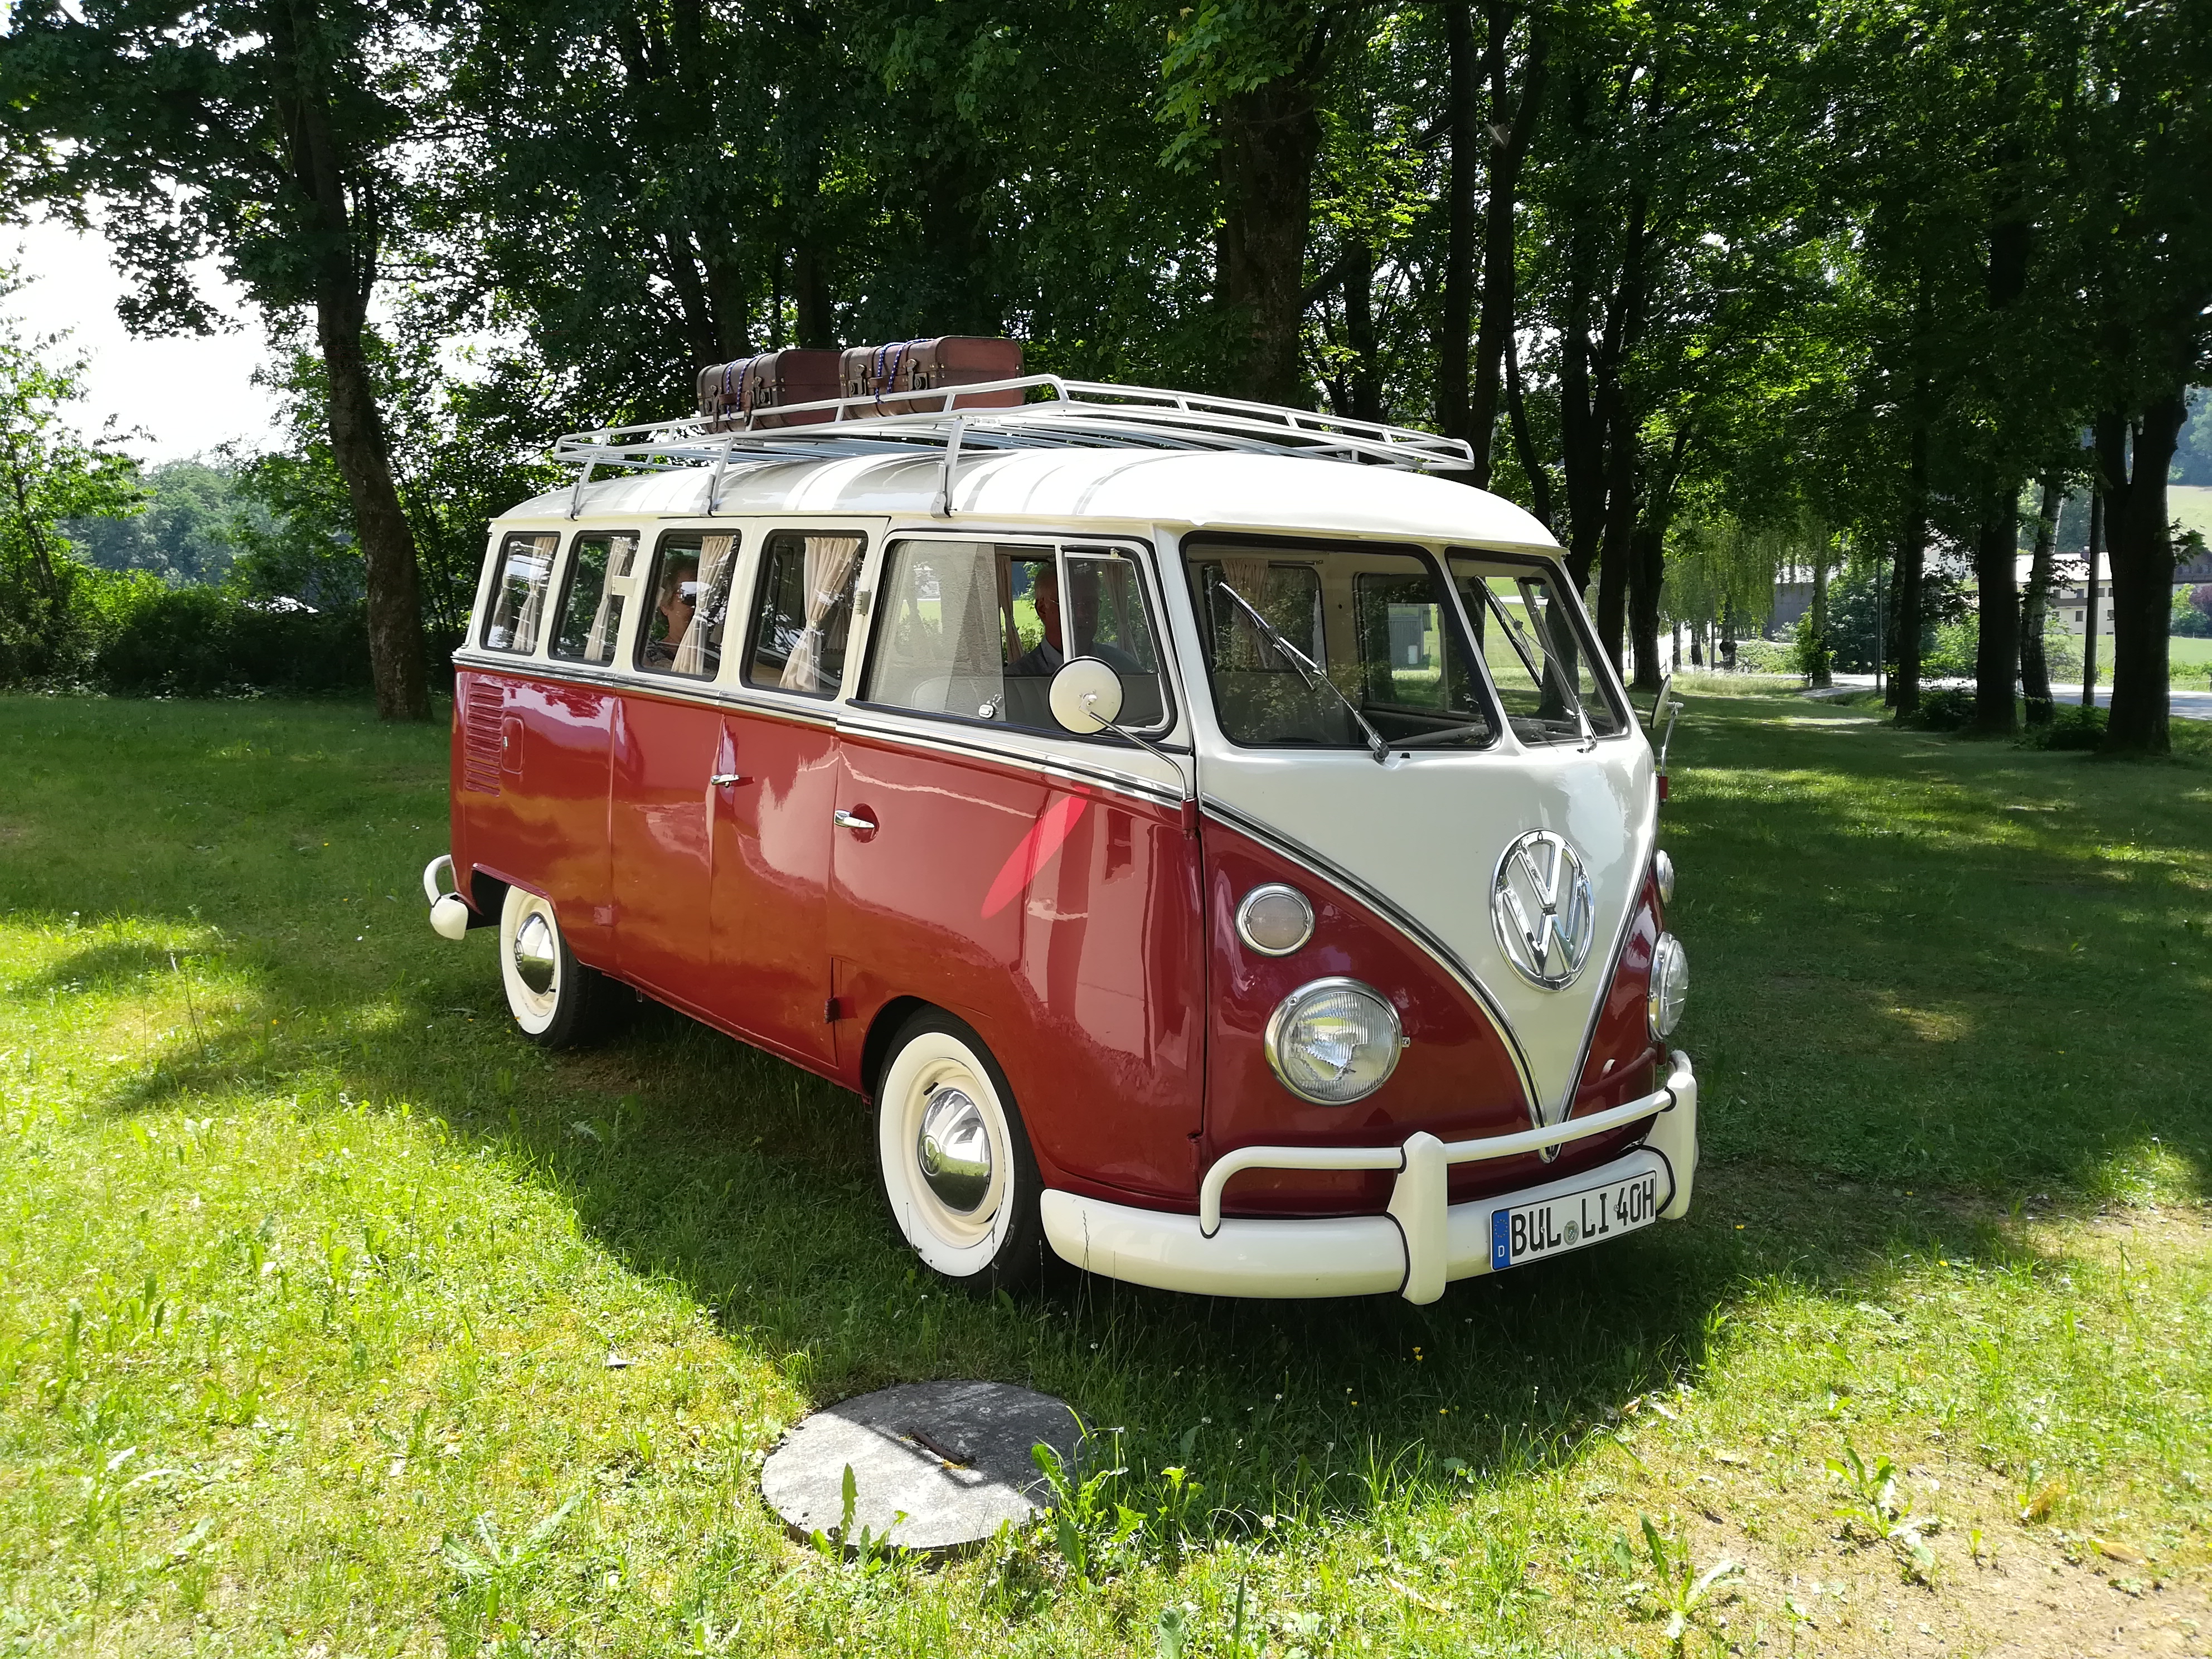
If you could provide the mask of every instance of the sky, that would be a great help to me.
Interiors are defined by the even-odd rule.
[[[149,465],[205,452],[239,440],[252,451],[273,444],[276,399],[250,378],[267,354],[258,317],[210,263],[194,273],[215,309],[240,319],[240,331],[203,338],[137,339],[127,333],[115,310],[125,286],[102,240],[52,222],[0,228],[0,263],[15,263],[27,285],[5,304],[27,336],[69,331],[70,338],[61,356],[82,355],[89,359],[84,380],[88,397],[72,411],[72,422],[88,435],[97,435],[111,415],[124,431],[139,430],[121,447]]]

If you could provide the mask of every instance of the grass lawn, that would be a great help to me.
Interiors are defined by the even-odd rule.
[[[2168,485],[2168,507],[2172,518],[2179,522],[2185,532],[2193,531],[2212,540],[2212,487]]]
[[[976,1304],[920,1276],[875,1197],[869,1125],[853,1097],[659,1012],[599,1053],[549,1059],[506,1029],[487,933],[448,945],[428,933],[415,874],[444,841],[444,730],[387,731],[354,707],[0,699],[0,1654],[1231,1654],[1240,1601],[1245,1654],[1967,1653],[2203,1652],[2212,1497],[2212,1235],[2202,1190],[2212,1139],[2212,740],[2179,721],[2175,761],[2133,766],[1916,734],[1755,687],[1692,687],[1663,822],[1696,987],[1682,1036],[1704,1076],[1707,1159],[1691,1221],[1449,1292],[1438,1304],[1212,1303],[1074,1279],[1024,1300]],[[787,1540],[757,1497],[759,1459],[809,1407],[896,1380],[1004,1377],[1065,1395],[1115,1450],[1070,1553],[1042,1531],[946,1566],[839,1565]]]

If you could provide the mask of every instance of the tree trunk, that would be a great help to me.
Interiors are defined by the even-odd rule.
[[[1446,437],[1467,437],[1469,405],[1469,357],[1473,325],[1474,255],[1476,222],[1475,197],[1480,140],[1476,108],[1479,70],[1472,23],[1472,0],[1446,0],[1447,233],[1435,397],[1437,428]],[[1482,455],[1477,454],[1478,486],[1486,488],[1488,469]]]
[[[2120,456],[2118,422],[2099,422],[2100,447],[2112,493],[2109,538],[2114,619],[2113,690],[2102,750],[2109,754],[2163,755],[2169,751],[2168,640],[2173,556],[2168,519],[2167,477],[2179,432],[2188,415],[2185,388],[2177,388],[2150,403],[2133,425],[2130,458]]]
[[[802,237],[793,251],[793,293],[796,341],[800,348],[816,349],[835,349],[836,343],[832,303],[827,279],[826,264],[811,237]]]
[[[1354,418],[1378,422],[1383,420],[1379,351],[1374,314],[1372,289],[1375,263],[1372,249],[1359,242],[1346,249],[1343,284],[1346,342],[1354,356],[1350,386],[1350,411]]]
[[[1233,394],[1271,404],[1304,406],[1310,402],[1300,352],[1304,304],[1304,263],[1310,225],[1311,175],[1321,138],[1316,86],[1309,74],[1295,72],[1225,100],[1222,120],[1221,172],[1225,208],[1221,235],[1221,295],[1225,305],[1241,315],[1241,335],[1229,385]]]
[[[1917,416],[1910,442],[1905,504],[1897,554],[1893,594],[1896,651],[1891,702],[1900,724],[1917,713],[1922,672],[1923,580],[1928,531],[1928,486],[1929,438],[1924,416]]]
[[[2018,480],[2006,480],[1984,485],[1976,549],[1976,568],[1978,592],[1976,710],[1971,730],[1982,736],[2011,736],[2020,729],[2014,691],[2020,659],[2019,601],[2016,567],[2018,532]]]
[[[1510,332],[1505,342],[1506,387],[1510,422],[1516,455],[1528,483],[1530,510],[1547,531],[1556,535],[1551,475],[1547,463],[1536,452],[1527,414],[1525,391],[1519,367],[1517,346]]]
[[[2081,707],[2086,709],[2094,708],[2095,687],[2098,676],[2098,642],[2101,622],[2100,595],[2100,557],[2102,547],[2105,495],[2100,483],[2093,483],[2086,558],[2087,627],[2085,630]]]
[[[1649,517],[1634,530],[1631,540],[1632,577],[1629,597],[1629,628],[1633,671],[1632,690],[1657,692],[1664,673],[1660,643],[1659,615],[1664,560],[1665,524],[1651,522]]]
[[[1603,537],[1605,505],[1604,432],[1590,403],[1588,324],[1589,293],[1580,270],[1571,275],[1561,343],[1560,397],[1561,447],[1569,522],[1567,568],[1578,590],[1587,586]]]
[[[360,314],[349,303],[318,302],[318,335],[329,384],[330,434],[333,457],[347,485],[365,567],[365,609],[372,676],[380,719],[427,720],[430,716],[421,618],[416,544],[398,495],[366,362]]]
[[[1504,352],[1516,321],[1516,214],[1519,179],[1541,102],[1547,54],[1544,39],[1532,31],[1527,54],[1521,98],[1507,119],[1507,48],[1515,10],[1509,0],[1489,0],[1489,34],[1486,58],[1491,94],[1491,124],[1483,236],[1483,288],[1467,434],[1474,451],[1474,470],[1469,480],[1478,488],[1489,488]]]
[[[2027,585],[2022,597],[2020,641],[2021,669],[2027,723],[2031,728],[2049,725],[2052,719],[2052,700],[2045,637],[2047,623],[2057,520],[2063,496],[2063,477],[2055,470],[2047,473],[2041,486],[2036,533]]]
[[[1663,468],[1649,483],[1643,510],[1630,541],[1628,618],[1634,690],[1656,693],[1664,675],[1659,645],[1659,621],[1664,573],[1665,543],[1675,500],[1675,488],[1692,432],[1692,423],[1683,420],[1677,424]]]
[[[1816,689],[1832,687],[1832,677],[1827,645],[1828,626],[1828,538],[1824,533],[1816,548],[1813,564],[1809,612],[1809,629],[1813,650],[1808,672],[1808,685]]]
[[[272,100],[285,131],[289,181],[310,205],[318,235],[303,254],[312,259],[318,340],[328,380],[328,415],[332,457],[347,486],[364,562],[366,622],[375,702],[380,720],[428,720],[430,712],[422,625],[417,547],[397,490],[364,349],[367,310],[376,277],[380,238],[378,200],[372,186],[349,173],[332,131],[330,89],[296,35],[295,16],[282,7],[270,9],[271,40],[287,74]]]
[[[1601,550],[1598,564],[1599,592],[1596,619],[1601,644],[1617,672],[1621,669],[1638,506],[1636,437],[1625,393],[1614,376],[1601,378],[1599,402],[1605,413],[1606,437],[1605,499]]]

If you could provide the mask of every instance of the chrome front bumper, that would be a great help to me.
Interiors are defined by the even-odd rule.
[[[1656,1171],[1668,1191],[1660,1217],[1676,1220],[1687,1213],[1698,1158],[1698,1085],[1688,1056],[1677,1052],[1666,1086],[1642,1100],[1545,1129],[1449,1144],[1422,1132],[1396,1148],[1248,1148],[1218,1159],[1202,1184],[1199,1216],[1141,1210],[1053,1189],[1042,1194],[1042,1223],[1055,1251],[1079,1267],[1135,1283],[1194,1293],[1285,1298],[1400,1292],[1415,1304],[1436,1301],[1449,1281],[1491,1272],[1491,1212]],[[1220,1218],[1221,1189],[1238,1170],[1257,1168],[1395,1170],[1392,1198],[1383,1215],[1319,1218]],[[1453,1164],[1496,1159],[1577,1139],[1645,1119],[1653,1121],[1643,1146],[1601,1167],[1540,1186],[1455,1206],[1447,1201],[1448,1170]]]

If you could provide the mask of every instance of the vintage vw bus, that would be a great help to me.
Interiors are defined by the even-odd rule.
[[[572,436],[556,449],[577,479],[497,521],[457,674],[450,850],[423,878],[441,934],[496,926],[499,974],[521,1030],[549,1045],[584,1039],[625,986],[843,1085],[872,1103],[881,1184],[905,1239],[938,1273],[981,1286],[1018,1282],[1050,1251],[1087,1270],[1171,1290],[1255,1297],[1439,1296],[1449,1281],[1534,1261],[1686,1213],[1698,1156],[1697,1087],[1688,1058],[1668,1046],[1687,988],[1684,952],[1662,927],[1673,870],[1654,843],[1662,771],[1540,525],[1510,504],[1443,477],[1468,452],[1433,435],[1280,409],[1036,377],[1006,383],[1024,403],[881,417],[835,401],[820,423],[710,433],[698,420]]]

